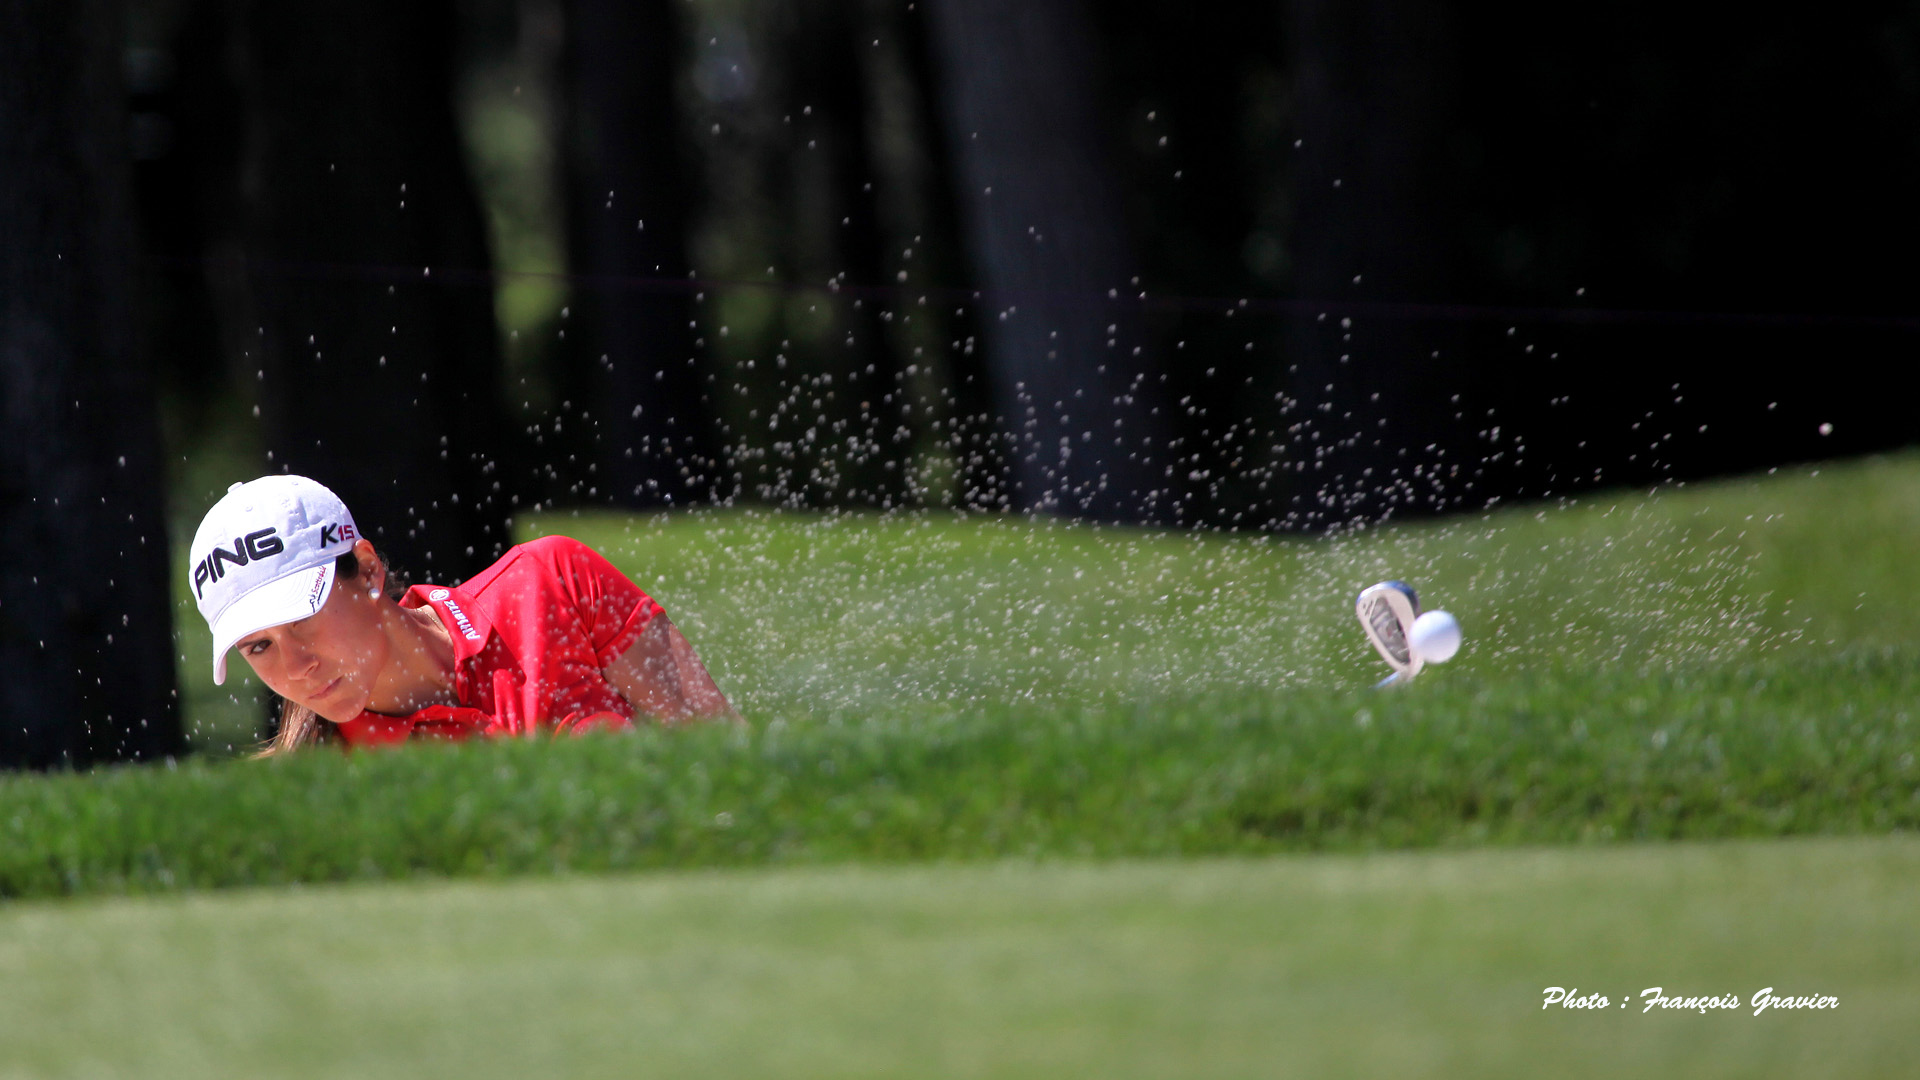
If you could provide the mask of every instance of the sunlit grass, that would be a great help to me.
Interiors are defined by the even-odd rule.
[[[521,522],[524,535],[566,530],[600,547],[667,603],[753,724],[748,730],[309,759],[268,768],[198,762],[181,769],[0,781],[0,894],[26,895],[395,876],[1038,853],[1126,855],[1882,831],[1916,824],[1914,574],[1899,552],[1920,521],[1920,464],[1906,458],[1731,483],[1630,494],[1311,541],[1154,532],[1003,517],[804,515],[733,509],[653,518],[553,515]],[[1381,668],[1351,623],[1350,597],[1362,583],[1389,576],[1408,578],[1467,625],[1467,650],[1401,693],[1368,691]]]
[[[521,537],[565,532],[596,546],[659,598],[694,640],[727,691],[747,713],[1027,701],[1063,703],[1250,691],[1328,690],[1369,685],[1385,670],[1354,628],[1350,600],[1363,585],[1388,577],[1414,582],[1427,605],[1454,611],[1468,633],[1462,655],[1428,679],[1461,682],[1590,670],[1657,671],[1768,655],[1920,641],[1920,563],[1905,556],[1920,529],[1920,460],[1903,457],[1652,492],[1604,492],[1558,503],[1319,539],[1150,531],[1000,515],[813,514],[745,508],[645,516],[560,512],[518,521]],[[232,688],[210,685],[205,629],[184,591],[177,600],[190,733],[201,748],[220,752],[256,738],[264,694],[237,664]]]
[[[703,511],[647,518],[563,512],[521,521],[523,534],[569,533],[597,546],[664,602],[748,711],[937,702],[1139,700],[1160,694],[1363,687],[1385,672],[1353,625],[1351,599],[1362,586],[1387,577],[1414,582],[1427,606],[1451,609],[1467,629],[1464,653],[1433,678],[1469,681],[1591,670],[1659,671],[1792,651],[1915,641],[1920,622],[1920,568],[1903,554],[1920,528],[1920,462],[1910,457],[1651,492],[1604,492],[1558,503],[1319,539],[1149,531],[999,515],[808,515],[752,509]]]

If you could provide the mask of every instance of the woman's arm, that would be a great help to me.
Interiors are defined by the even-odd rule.
[[[714,682],[687,639],[663,613],[652,617],[633,644],[603,671],[610,684],[634,706],[637,715],[668,723],[700,718],[739,717]]]

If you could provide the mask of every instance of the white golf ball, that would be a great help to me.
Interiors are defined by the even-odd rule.
[[[1449,613],[1442,610],[1432,610],[1420,614],[1412,624],[1409,645],[1415,654],[1430,663],[1445,663],[1456,654],[1462,642],[1462,633],[1458,621]]]

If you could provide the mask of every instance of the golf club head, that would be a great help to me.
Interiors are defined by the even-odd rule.
[[[1413,622],[1419,613],[1418,597],[1412,587],[1402,582],[1388,581],[1370,586],[1360,592],[1356,601],[1357,616],[1369,640],[1395,672],[1381,686],[1403,683],[1419,673],[1425,662],[1410,649],[1409,636]]]

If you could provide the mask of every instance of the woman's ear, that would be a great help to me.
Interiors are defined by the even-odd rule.
[[[353,552],[360,568],[360,576],[368,592],[377,597],[384,595],[387,575],[387,569],[369,540],[359,539],[354,543]]]

